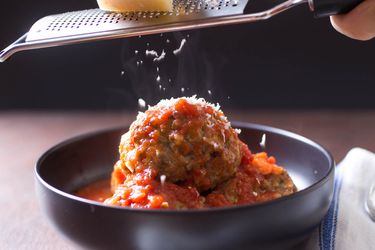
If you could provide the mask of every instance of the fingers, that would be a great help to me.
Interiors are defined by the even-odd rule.
[[[367,40],[372,39],[375,35],[375,0],[366,0],[363,2],[350,12],[348,14],[333,16],[331,16],[331,22],[334,28],[341,33],[351,38],[359,40]]]

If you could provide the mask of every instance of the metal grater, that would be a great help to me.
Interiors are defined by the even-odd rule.
[[[26,39],[26,42],[31,42],[39,40],[79,36],[92,36],[92,34],[102,34],[108,32],[122,36],[130,36],[156,33],[155,29],[161,29],[170,28],[170,24],[192,21],[207,18],[219,17],[225,15],[241,14],[248,0],[237,1],[235,0],[225,0],[206,2],[199,0],[188,0],[178,1],[174,1],[174,12],[140,12],[118,13],[105,12],[99,9],[84,10],[49,16],[41,19],[33,25]]]
[[[234,24],[264,20],[297,5],[308,2],[311,9],[319,16],[346,12],[358,4],[361,0],[289,0],[263,12],[253,13],[243,13],[249,0],[174,0],[174,8],[173,12],[138,12],[116,13],[103,11],[99,9],[94,9],[64,13],[45,17],[36,22],[31,28],[29,32],[24,35],[15,42],[0,52],[0,62],[3,62],[13,54],[20,51],[66,45],[93,41],[123,38],[135,36],[177,31],[209,27],[227,24]],[[324,2],[323,6],[320,2]]]

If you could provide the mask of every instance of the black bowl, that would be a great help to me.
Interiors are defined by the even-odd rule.
[[[96,180],[109,177],[114,163],[118,157],[117,151],[120,137],[128,128],[120,128],[93,133],[68,140],[52,148],[41,157],[36,165],[37,191],[42,209],[54,226],[69,239],[79,245],[91,249],[180,249],[283,249],[292,247],[304,240],[318,225],[328,210],[333,194],[334,172],[334,162],[329,152],[315,142],[290,132],[261,125],[237,122],[232,125],[242,130],[241,139],[249,145],[253,152],[261,151],[259,143],[264,132],[267,136],[267,144],[266,151],[277,158],[279,164],[286,168],[299,189],[297,193],[268,202],[227,208],[178,211],[164,210],[147,210],[105,206],[100,203],[76,197],[71,193],[79,188]]]

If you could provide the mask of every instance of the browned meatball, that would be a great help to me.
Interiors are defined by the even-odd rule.
[[[196,188],[199,192],[215,188],[219,184],[234,176],[242,158],[241,143],[236,132],[231,126],[224,114],[215,106],[207,103],[202,99],[192,97],[167,100],[162,101],[154,107],[150,107],[145,113],[140,113],[128,132],[123,135],[120,146],[120,160],[116,167],[121,170],[123,175],[141,173],[148,171],[154,174],[153,178],[166,177],[166,181]],[[114,172],[112,182],[114,186],[122,182],[121,178],[117,179],[119,175]]]
[[[236,173],[236,176],[220,185],[211,193],[206,198],[206,205],[210,207],[216,207],[229,206],[243,204],[249,204],[257,202],[272,200],[284,196],[289,195],[297,191],[297,190],[292,180],[285,169],[277,165],[274,157],[268,157],[266,153],[251,154],[248,149],[244,148],[244,156],[241,165]]]

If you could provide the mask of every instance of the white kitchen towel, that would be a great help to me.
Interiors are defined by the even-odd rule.
[[[370,187],[375,183],[375,154],[360,148],[353,148],[347,155],[341,163],[339,163],[336,169],[334,196],[329,210],[320,226],[314,233],[306,245],[306,249],[313,250],[375,250],[375,223],[366,212],[365,205],[365,201],[367,198]]]

